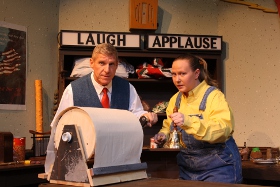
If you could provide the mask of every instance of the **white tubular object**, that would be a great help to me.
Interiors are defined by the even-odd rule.
[[[55,140],[55,146],[58,150],[59,142],[62,138],[62,132],[65,125],[77,125],[85,154],[86,159],[94,157],[94,168],[99,167],[106,167],[110,166],[131,164],[140,163],[140,159],[143,145],[143,131],[138,118],[132,113],[126,110],[110,109],[86,107],[70,107],[62,112],[61,118],[57,122],[54,140]],[[65,140],[68,141],[68,136]]]

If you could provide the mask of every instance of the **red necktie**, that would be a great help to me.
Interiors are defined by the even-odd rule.
[[[109,98],[107,94],[108,89],[107,88],[103,88],[102,93],[103,91],[103,96],[101,102],[101,103],[104,109],[105,108],[109,108]]]

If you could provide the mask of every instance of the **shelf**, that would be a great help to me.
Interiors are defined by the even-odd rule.
[[[166,113],[157,113],[158,116],[162,117],[166,117]]]
[[[167,83],[168,82],[172,82],[172,79],[171,78],[157,79],[145,79],[131,78],[126,79],[130,82],[162,82]]]
[[[172,80],[171,78],[159,79],[144,79],[132,78],[128,78],[126,79],[130,82],[165,82],[163,83],[170,82],[171,84]],[[72,81],[77,79],[81,77],[64,77],[65,80],[69,80]]]
[[[171,77],[167,77],[159,79],[147,78],[149,79],[139,79],[136,72],[133,74],[129,74],[129,78],[126,78],[135,88],[141,100],[146,102],[149,107],[150,112],[157,103],[164,101],[168,102],[170,99],[178,90],[174,84]],[[132,50],[126,49],[118,49],[118,55],[120,58],[133,66],[135,70],[145,62],[151,64],[155,58],[161,58],[164,65],[164,67],[171,67],[174,59],[180,55],[188,51],[168,50],[150,50],[136,49]],[[62,95],[64,90],[68,84],[80,77],[70,77],[72,71],[76,61],[79,58],[91,57],[92,53],[92,49],[78,48],[71,48],[67,49],[59,48],[59,61],[58,84],[58,103]],[[209,72],[211,77],[218,81],[221,90],[223,90],[223,65],[221,62],[221,54],[214,52],[204,52],[196,51],[191,53],[200,56],[206,60]],[[154,136],[162,127],[162,121],[167,118],[165,113],[158,113],[158,122],[150,128],[144,128],[143,130],[144,136],[143,145],[150,145],[150,138]],[[157,149],[143,149],[144,151],[159,152],[167,151],[171,152],[178,151],[173,149],[165,149],[161,148]]]
[[[64,77],[65,80],[73,81],[81,77]]]
[[[144,151],[150,151],[165,152],[178,152],[181,150],[179,149],[162,148],[150,148],[145,146],[141,149]]]

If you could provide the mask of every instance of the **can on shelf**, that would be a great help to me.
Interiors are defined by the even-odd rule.
[[[24,137],[14,136],[13,141],[13,150],[14,156],[13,154],[14,160],[15,161],[24,161],[25,159],[25,146],[26,138]]]
[[[157,148],[157,144],[155,142],[154,138],[150,138],[150,148]]]

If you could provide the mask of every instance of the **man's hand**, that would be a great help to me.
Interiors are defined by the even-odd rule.
[[[154,125],[156,122],[157,124],[158,118],[157,114],[152,112],[147,112],[149,113],[145,113],[144,115],[147,119],[147,126],[152,127],[150,126]]]

